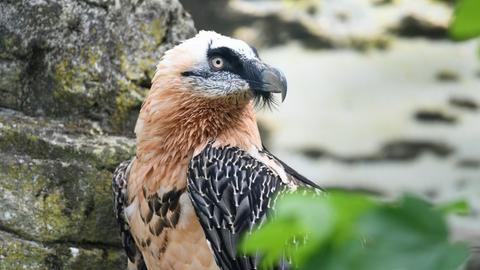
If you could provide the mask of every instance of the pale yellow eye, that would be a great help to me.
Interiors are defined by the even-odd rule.
[[[223,68],[224,64],[224,60],[220,57],[213,57],[210,61],[213,68],[217,69],[218,70]]]

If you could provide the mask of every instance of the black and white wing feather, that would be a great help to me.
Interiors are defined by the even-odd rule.
[[[263,145],[263,150],[259,151],[269,159],[275,162],[278,166],[282,167],[288,177],[290,181],[294,182],[297,186],[301,186],[311,188],[316,191],[319,192],[323,190],[323,189],[311,180],[302,175],[288,165],[270,152]]]
[[[203,151],[191,160],[188,171],[188,189],[195,210],[213,251],[217,263],[222,270],[241,270],[256,269],[258,257],[245,256],[237,252],[237,245],[242,233],[253,229],[255,225],[260,224],[265,218],[268,211],[273,207],[276,192],[284,191],[287,187],[276,174],[265,165],[245,152],[235,147],[222,147],[216,148],[209,144]],[[287,266],[282,262],[278,269],[282,269]]]
[[[128,160],[121,163],[116,169],[113,175],[112,185],[114,200],[114,210],[117,222],[119,224],[122,241],[122,244],[126,252],[129,262],[129,270],[147,270],[141,253],[138,249],[130,232],[129,226],[125,214],[125,209],[127,206],[127,188],[130,165],[132,161]]]

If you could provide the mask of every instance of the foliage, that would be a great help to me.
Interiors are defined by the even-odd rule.
[[[472,38],[480,36],[480,0],[459,0],[456,5],[453,18],[450,24],[449,28],[449,32],[452,37],[459,40],[463,40]]]
[[[341,192],[332,192],[327,195],[315,196],[304,196],[298,192],[281,197],[276,206],[275,216],[258,229],[244,238],[240,246],[244,252],[253,253],[259,251],[263,254],[262,267],[272,266],[283,256],[290,257],[299,269],[346,270],[352,269],[361,270],[407,269],[412,270],[450,270],[457,269],[469,255],[466,245],[459,243],[450,243],[448,239],[448,229],[443,215],[448,212],[465,212],[467,208],[465,202],[457,202],[435,208],[425,201],[411,195],[406,195],[393,202],[381,202],[362,194]]]

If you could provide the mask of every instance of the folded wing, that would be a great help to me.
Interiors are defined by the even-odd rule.
[[[122,240],[122,244],[126,252],[129,261],[128,266],[129,270],[147,270],[141,252],[139,251],[131,234],[129,226],[125,216],[125,209],[127,206],[127,190],[128,178],[131,161],[129,160],[121,163],[116,169],[113,175],[112,185],[114,200],[114,210],[117,222],[119,226]]]
[[[214,254],[217,263],[221,269],[238,270],[256,269],[258,256],[246,256],[237,251],[237,245],[243,233],[251,230],[263,221],[275,202],[275,195],[288,187],[265,165],[245,152],[235,147],[222,147],[216,148],[209,144],[205,149],[191,160],[188,171],[188,189],[194,207]],[[280,265],[278,269],[283,269],[287,265]]]

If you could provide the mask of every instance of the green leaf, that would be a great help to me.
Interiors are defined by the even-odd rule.
[[[455,201],[441,204],[435,207],[438,209],[438,210],[445,214],[452,214],[465,215],[469,214],[470,210],[470,208],[466,200],[459,200]]]
[[[468,255],[468,248],[464,245],[449,243],[447,226],[440,212],[434,210],[430,204],[420,199],[407,195],[400,200],[398,204],[386,205],[365,214],[359,221],[360,233],[368,240],[364,249],[360,252],[356,262],[360,267],[356,269],[381,270],[385,269],[434,270],[455,270],[464,262]]]
[[[358,193],[352,193],[336,191],[331,193],[326,197],[334,211],[336,219],[335,222],[335,234],[332,239],[334,244],[341,244],[341,243],[355,234],[357,229],[354,225],[355,220],[366,211],[376,206],[376,202],[366,195]]]
[[[462,40],[469,39],[480,35],[480,0],[459,0],[456,5],[453,17],[451,21],[449,26],[449,30],[450,36],[455,39]]]
[[[303,196],[304,192],[297,192],[299,193],[288,194],[279,199],[276,206],[275,216],[260,228],[251,234],[246,236],[241,243],[240,248],[247,253],[255,253],[260,249],[263,255],[262,262],[262,266],[268,266],[278,261],[278,259],[287,254],[295,253],[295,256],[299,262],[303,261],[314,248],[313,246],[325,240],[330,233],[334,225],[332,216],[333,210],[329,204],[322,203],[322,199],[316,198],[311,194]],[[299,240],[303,239],[307,235],[316,241],[308,241],[308,243],[297,248],[292,244],[294,239]],[[321,220],[325,221],[320,223]]]
[[[272,265],[288,252],[288,248],[286,244],[295,236],[303,235],[306,233],[303,229],[296,221],[276,220],[274,223],[270,222],[264,225],[261,229],[254,231],[251,235],[247,235],[246,239],[243,240],[240,245],[241,250],[245,253],[255,254],[257,251],[261,250],[263,255],[262,262],[263,267],[267,268]]]
[[[279,198],[274,217],[262,227],[246,237],[241,246],[245,252],[254,253],[259,251],[263,254],[262,266],[266,268],[271,267],[283,256],[292,258],[296,266],[303,270],[354,270],[453,270],[458,268],[468,256],[468,248],[462,244],[453,244],[449,242],[447,225],[441,212],[427,202],[412,195],[406,195],[393,202],[376,202],[364,194],[341,192],[334,192],[321,196],[305,196],[300,192]],[[460,209],[465,205],[457,202],[446,209]],[[297,244],[292,244],[295,237]]]
[[[262,227],[246,237],[240,245],[241,249],[248,253],[254,253],[261,249],[264,255],[262,262],[263,266],[268,266],[278,261],[281,256],[287,254],[293,258],[297,264],[301,265],[309,259],[315,251],[323,249],[325,244],[340,244],[354,233],[353,221],[366,210],[374,206],[375,202],[365,195],[340,192],[334,192],[317,196],[300,189],[300,192],[285,195],[279,199],[275,209],[275,216]],[[293,239],[303,242],[305,236],[309,240],[301,245],[292,245]]]

